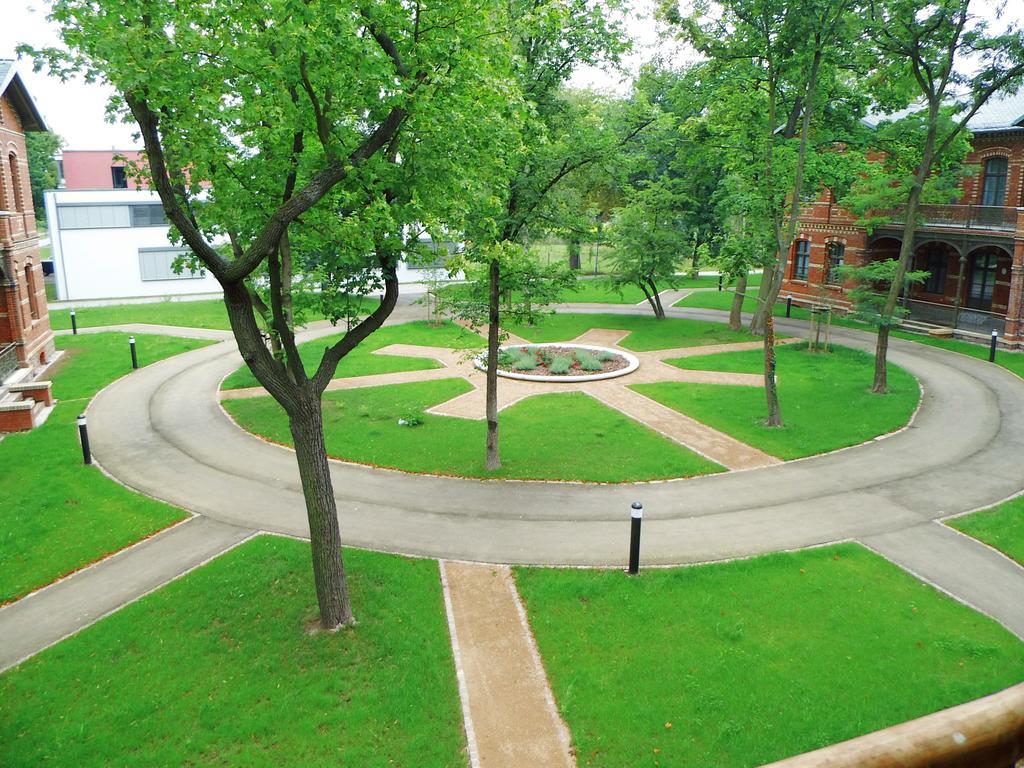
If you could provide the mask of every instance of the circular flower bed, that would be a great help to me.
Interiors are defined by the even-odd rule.
[[[519,380],[575,382],[608,379],[628,374],[637,369],[640,360],[626,352],[597,346],[563,343],[545,343],[525,345],[506,345],[499,348],[498,375]],[[476,368],[486,370],[486,355],[481,355],[475,361]]]

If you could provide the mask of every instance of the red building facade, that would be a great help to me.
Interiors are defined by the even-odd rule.
[[[17,73],[12,61],[0,60],[0,201],[0,396],[0,432],[13,427],[7,422],[17,418],[11,414],[26,407],[13,405],[12,399],[33,406],[21,393],[32,391],[49,404],[48,385],[27,383],[34,371],[48,364],[54,356],[54,342],[47,311],[47,303],[39,252],[39,241],[32,201],[25,132],[46,130],[46,126]]]
[[[962,182],[960,198],[952,205],[925,205],[914,239],[914,269],[930,273],[924,284],[912,286],[903,300],[912,320],[956,330],[959,334],[998,332],[1005,346],[1024,349],[1024,104],[1024,91],[991,102],[968,123],[974,139],[967,162],[978,170]],[[837,267],[842,264],[858,264],[897,257],[902,243],[904,226],[898,213],[886,224],[869,233],[832,200],[826,189],[819,199],[803,208],[783,287],[783,295],[792,294],[796,301],[850,306]]]
[[[140,189],[127,165],[140,162],[143,157],[142,152],[135,150],[66,150],[61,155],[60,166],[61,187],[72,190],[123,189]]]

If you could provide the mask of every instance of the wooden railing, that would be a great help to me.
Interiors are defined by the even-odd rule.
[[[0,348],[0,385],[18,368],[17,347],[16,343],[10,343],[5,346]]]
[[[1024,758],[1024,682],[990,696],[838,744],[771,764],[768,768],[1013,768]]]

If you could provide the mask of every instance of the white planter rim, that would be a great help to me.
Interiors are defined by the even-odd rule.
[[[636,371],[641,363],[637,357],[622,349],[570,342],[546,342],[546,343],[506,344],[500,346],[499,351],[525,348],[529,349],[551,347],[559,347],[611,353],[626,360],[628,366],[613,371],[568,375],[542,375],[498,370],[498,376],[515,380],[550,383],[575,383],[605,380],[624,376]],[[483,353],[474,358],[474,366],[481,371],[486,370],[485,357],[487,353]]]

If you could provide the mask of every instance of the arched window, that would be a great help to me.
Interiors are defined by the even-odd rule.
[[[845,244],[837,242],[829,242],[827,249],[827,262],[826,283],[832,285],[836,285],[840,284],[841,280],[839,269],[844,264],[845,252]]]
[[[792,278],[795,280],[807,280],[809,267],[810,247],[811,244],[809,240],[798,240],[794,245],[794,254]]]
[[[13,210],[17,212],[24,212],[24,206],[21,182],[21,176],[17,157],[12,151],[8,156],[10,175],[13,193],[12,200]]]
[[[1008,161],[1006,157],[996,156],[986,160],[984,166],[984,174],[981,205],[986,206],[1003,206],[1006,192],[1008,168]]]
[[[31,319],[35,320],[39,320],[39,306],[37,296],[37,290],[38,288],[35,277],[35,273],[32,264],[26,264],[24,269],[25,273],[25,283],[28,294]]]
[[[8,173],[6,163],[3,162],[2,154],[0,156],[0,211],[12,211],[12,206],[9,199],[9,195],[7,185],[7,178]]]
[[[987,311],[991,310],[992,298],[997,272],[998,254],[992,251],[981,251],[972,255],[970,263],[969,283],[966,303],[968,307]]]

